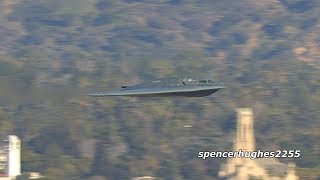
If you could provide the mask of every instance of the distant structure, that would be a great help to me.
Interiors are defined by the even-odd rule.
[[[237,128],[237,132],[235,145],[235,149],[239,150],[240,149],[246,151],[254,151],[255,149],[255,141],[253,131],[253,114],[252,110],[247,108],[246,109],[242,108],[244,109],[237,109],[237,121],[238,119]]]
[[[221,169],[218,174],[220,178],[232,180],[247,180],[251,179],[274,180],[296,180],[300,179],[295,175],[295,164],[286,164],[280,163],[277,159],[273,158],[258,158],[254,159],[246,158],[229,158],[226,163],[222,165]],[[237,130],[234,147],[234,151],[240,151],[238,150],[247,151],[255,151],[255,143],[253,125],[253,114],[252,109],[248,108],[238,108],[237,111]]]
[[[19,138],[17,136],[13,135],[9,135],[7,140],[4,140],[5,143],[3,147],[1,147],[0,152],[0,171],[2,171],[1,175],[0,180],[7,179],[15,179],[16,176],[21,175],[21,142]]]
[[[137,177],[131,179],[133,180],[154,180],[155,178],[156,177],[148,176],[143,176],[141,177]]]
[[[7,150],[6,148],[7,154],[7,161],[5,170],[6,174],[10,177],[15,177],[19,175],[21,175],[21,142],[19,138],[17,136],[13,135],[9,135],[8,138],[8,140],[4,140],[8,143],[7,146]]]
[[[40,173],[36,172],[29,172],[29,179],[39,179],[44,177],[46,176],[42,176]]]

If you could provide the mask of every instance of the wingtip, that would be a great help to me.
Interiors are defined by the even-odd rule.
[[[217,86],[218,89],[225,89],[227,87],[225,86]]]
[[[86,96],[97,97],[112,96],[112,94],[103,92],[99,93],[89,93],[83,94]]]
[[[97,96],[101,96],[101,94],[97,93],[86,93],[83,95],[87,96],[91,96],[96,97]]]
[[[91,93],[86,93],[82,95],[86,96],[93,96],[93,94]]]

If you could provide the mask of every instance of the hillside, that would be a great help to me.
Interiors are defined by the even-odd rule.
[[[148,175],[166,179],[214,179],[221,164],[226,159],[209,159],[204,161],[196,157],[199,150],[231,150],[235,131],[235,109],[239,107],[250,107],[254,108],[257,147],[264,150],[289,149],[300,149],[303,155],[297,159],[279,159],[283,162],[295,161],[302,180],[319,178],[320,98],[320,2],[316,0],[245,0],[241,1],[223,0],[64,0],[46,1],[36,0],[2,0],[0,6],[0,137],[4,139],[7,134],[16,134],[23,140],[22,170],[42,172],[48,179],[66,179],[79,178],[86,179],[93,176],[103,176],[107,179],[127,179],[131,177]],[[86,92],[109,90],[157,78],[187,75],[205,77],[225,84],[227,88],[208,98],[190,99],[138,99],[134,104],[125,98],[112,98],[94,99],[81,96]]]

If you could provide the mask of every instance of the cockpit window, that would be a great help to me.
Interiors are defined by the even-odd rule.
[[[199,80],[199,83],[214,83],[214,81],[210,80]]]

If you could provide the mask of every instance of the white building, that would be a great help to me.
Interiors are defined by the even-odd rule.
[[[4,140],[4,144],[0,149],[0,173],[1,175],[0,180],[5,179],[15,179],[15,177],[21,175],[21,142],[19,138],[14,135],[10,135],[9,134],[8,139]]]
[[[221,179],[238,180],[236,179],[243,180],[255,179],[268,180],[298,180],[300,177],[296,176],[294,163],[285,164],[280,162],[275,158],[259,158],[255,159],[245,158],[229,158],[226,163],[222,165],[221,169],[218,174]],[[240,151],[238,150],[249,151],[256,151],[255,146],[254,130],[253,126],[254,124],[253,119],[253,113],[252,109],[248,108],[238,108],[237,111],[237,129],[234,147],[234,151]]]

